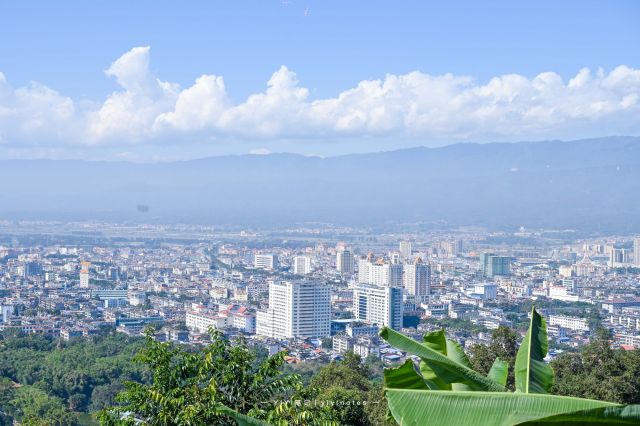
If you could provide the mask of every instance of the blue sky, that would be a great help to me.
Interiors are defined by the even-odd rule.
[[[0,157],[78,157],[143,160],[181,158],[230,153],[284,151],[329,155],[423,145],[434,146],[468,140],[477,142],[638,134],[640,75],[640,1],[428,2],[263,1],[248,2],[212,1],[4,2],[0,7],[0,71],[4,77],[0,83]],[[203,75],[217,76],[192,90],[201,94],[180,105],[208,105],[205,112],[176,107],[181,94]],[[267,81],[275,75],[274,97],[264,96],[247,105],[248,96],[267,93]],[[105,122],[106,118],[131,117],[146,107],[145,113],[123,126]],[[568,85],[585,68],[589,69],[588,83]],[[129,55],[109,76],[104,72],[135,47],[142,48]],[[120,110],[100,112],[113,94],[112,104],[120,103]],[[362,82],[380,81],[379,87],[361,87]],[[219,91],[215,102],[209,102],[212,91]],[[128,78],[129,88],[118,83]],[[541,117],[550,109],[555,115]]]

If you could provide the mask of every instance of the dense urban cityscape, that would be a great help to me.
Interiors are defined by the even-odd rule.
[[[125,227],[103,223],[65,223],[68,235],[43,233],[62,227],[55,223],[4,222],[0,231],[0,329],[47,335],[68,340],[112,331],[139,336],[149,324],[156,328],[156,339],[195,343],[206,343],[210,327],[231,335],[243,334],[255,345],[264,346],[271,353],[289,349],[288,363],[303,363],[307,360],[334,359],[351,350],[365,358],[372,355],[387,364],[403,361],[405,354],[381,342],[377,334],[383,325],[415,336],[437,327],[440,320],[447,319],[448,331],[467,346],[488,341],[489,332],[501,326],[518,327],[527,322],[527,307],[534,303],[547,319],[552,346],[548,357],[583,346],[597,326],[612,330],[614,347],[640,348],[640,238],[632,236],[572,238],[572,231],[518,229],[512,232],[494,232],[474,228],[379,235],[370,230],[319,225],[268,231],[189,226],[130,225],[133,237],[119,237]],[[28,233],[36,227],[42,234],[35,238]]]

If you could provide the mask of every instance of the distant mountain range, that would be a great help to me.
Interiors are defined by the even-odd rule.
[[[279,225],[309,221],[331,222],[341,224],[376,224],[396,222],[419,222],[444,225],[474,225],[505,229],[519,226],[562,228],[614,232],[640,232],[640,137],[609,137],[590,140],[479,144],[466,143],[437,148],[415,148],[395,151],[322,158],[288,154],[223,156],[187,161],[147,164],[108,162],[37,160],[0,160],[0,218],[86,219]]]

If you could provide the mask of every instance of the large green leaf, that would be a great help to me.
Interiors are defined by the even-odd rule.
[[[532,393],[548,393],[553,385],[554,379],[554,374],[553,369],[543,360],[547,354],[548,346],[546,328],[546,324],[544,320],[533,307],[532,309],[530,326],[517,353],[515,365],[515,383],[517,392]]]
[[[419,357],[434,371],[436,375],[446,383],[463,383],[468,385],[475,390],[481,390],[501,392],[506,390],[503,386],[466,366],[450,359],[438,351],[425,344],[418,342],[399,333],[387,327],[383,327],[380,334],[389,344],[399,349]]]
[[[446,339],[446,354],[447,358],[464,366],[472,370],[471,364],[467,356],[462,348],[459,343],[455,341],[450,339]],[[463,383],[452,383],[452,390],[456,391],[460,391],[473,390],[473,387]]]
[[[420,371],[423,377],[427,382],[430,389],[435,390],[451,390],[452,386],[450,382],[446,382],[438,373],[442,375],[445,373],[437,366],[435,366],[436,371],[428,362],[421,358],[420,365]],[[446,356],[446,338],[444,330],[440,330],[428,333],[423,336],[424,344],[429,348]]]
[[[497,358],[496,358],[487,376],[488,377],[504,386],[506,386],[508,375],[508,363]]]
[[[603,407],[590,410],[580,411],[557,415],[519,424],[528,426],[539,425],[548,425],[552,424],[561,425],[586,426],[590,425],[597,426],[602,426],[603,424],[622,425],[636,425],[640,424],[640,405],[631,405],[627,406]]]
[[[468,368],[472,369],[470,361],[459,343],[446,337],[444,329],[425,334],[423,338],[425,345],[441,353],[451,360]],[[446,372],[437,366],[430,366],[428,361],[421,361],[421,365],[420,370],[423,376],[431,384],[430,389],[437,390],[473,390],[472,386],[457,382],[445,382],[439,375],[446,377]]]
[[[423,424],[462,426],[469,425],[498,426],[509,426],[574,412],[620,406],[616,404],[586,399],[542,394],[530,394],[503,392],[480,392],[386,389],[386,396],[390,410],[395,420],[401,425],[425,425]],[[610,412],[609,420],[616,420],[615,412]]]
[[[386,388],[403,389],[421,389],[426,390],[434,387],[428,385],[425,380],[416,370],[415,364],[411,359],[407,359],[401,366],[394,368],[384,368],[384,385]]]

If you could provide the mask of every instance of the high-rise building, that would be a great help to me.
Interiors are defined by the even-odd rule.
[[[10,305],[0,305],[0,323],[5,323],[9,322],[9,318],[13,315],[14,311],[14,306]]]
[[[277,267],[278,261],[276,255],[272,254],[256,254],[254,258],[254,267],[261,269],[272,270]]]
[[[293,273],[297,275],[305,275],[311,273],[311,258],[308,256],[295,256],[293,260]]]
[[[403,285],[402,277],[403,273],[403,265],[386,262],[382,259],[378,259],[373,263],[371,255],[365,259],[361,259],[358,263],[358,283],[363,284],[369,284],[378,286],[393,287],[402,287]]]
[[[403,308],[402,289],[393,287],[381,287],[362,284],[357,284],[353,290],[353,317],[357,319],[381,326],[386,326],[395,330],[399,330],[402,328],[403,316]]]
[[[625,249],[619,249],[613,248],[610,252],[609,266],[613,267],[617,267],[628,266],[630,259],[629,250]]]
[[[474,287],[474,293],[482,296],[483,299],[488,300],[494,300],[497,296],[497,284],[493,283],[483,283],[481,284],[476,284]]]
[[[482,253],[480,256],[480,270],[485,277],[504,276],[509,276],[511,273],[511,266],[512,258],[508,256],[500,256],[489,253]]]
[[[90,282],[89,271],[91,264],[92,263],[88,262],[84,261],[85,262],[81,262],[81,268],[79,276],[80,276],[80,285],[78,285],[82,288],[88,288]]]
[[[269,283],[269,308],[265,311],[257,311],[257,325],[256,334],[276,338],[313,337],[328,336],[330,332],[331,315],[330,288],[322,283],[310,281],[285,281]]]
[[[355,267],[355,263],[353,253],[349,249],[344,247],[340,247],[337,251],[336,256],[336,268],[337,272],[343,275],[348,275],[353,274]]]
[[[640,267],[640,237],[634,239],[633,250],[633,252],[634,266],[639,267]]]
[[[38,262],[27,262],[24,267],[24,272],[25,278],[31,278],[35,277],[40,276],[44,273],[43,272],[42,264]]]
[[[405,259],[410,259],[412,255],[413,251],[412,246],[412,242],[410,241],[401,241],[399,244],[399,251],[401,256]]]
[[[444,240],[437,243],[436,248],[437,254],[439,258],[450,258],[456,256],[456,245],[455,241],[448,240]]]
[[[413,263],[404,264],[404,287],[410,295],[415,296],[416,302],[427,302],[430,293],[431,271],[430,265],[423,263],[421,258],[417,258]]]

